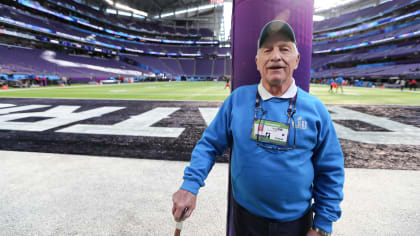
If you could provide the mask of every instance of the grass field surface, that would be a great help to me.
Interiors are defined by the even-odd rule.
[[[180,100],[203,101],[223,101],[230,93],[230,89],[224,89],[225,83],[209,81],[210,82],[152,82],[131,84],[109,85],[89,85],[65,87],[30,88],[0,90],[0,97],[44,98],[106,99],[131,99],[154,100]],[[388,104],[411,105],[420,105],[420,91],[416,92],[411,92],[406,89],[403,93],[398,89],[363,88],[357,87],[344,87],[344,93],[328,93],[329,86],[311,84],[310,93],[318,97],[326,104]]]
[[[209,82],[150,82],[130,84],[110,85],[92,85],[64,87],[39,88],[27,89],[16,89],[0,92],[0,97],[22,97],[27,98],[31,97],[44,98],[89,98],[112,99],[133,99],[156,100],[174,100],[223,101],[230,93],[230,89],[224,89],[225,83],[221,82],[215,82],[211,81]]]
[[[318,97],[323,103],[328,104],[385,104],[408,105],[420,105],[420,91],[412,92],[406,89],[402,92],[398,89],[390,89],[354,87],[343,87],[344,92],[342,94],[340,90],[336,93],[334,88],[334,93],[328,93],[329,86],[325,85],[317,85],[311,84],[310,93]]]

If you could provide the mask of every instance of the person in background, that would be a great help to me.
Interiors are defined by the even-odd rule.
[[[226,81],[226,83],[224,89],[229,88],[230,88],[230,83],[228,78]]]
[[[403,79],[401,79],[400,82],[400,88],[402,92],[404,88],[405,88],[406,82],[404,79]]]
[[[336,89],[336,93],[338,92],[338,88],[341,88],[341,93],[343,93],[343,79],[342,77],[338,77],[336,81],[336,86],[337,84]]]
[[[417,85],[416,86],[416,81],[417,80],[413,79],[409,81],[409,85],[410,91],[412,90],[416,91]]]
[[[329,82],[328,82],[330,86],[329,92],[332,93],[333,93],[333,89],[335,84],[335,80],[332,78],[330,78]]]

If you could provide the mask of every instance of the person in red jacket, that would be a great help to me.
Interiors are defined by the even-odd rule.
[[[229,88],[230,88],[230,85],[229,80],[230,79],[226,80],[226,84],[224,88],[224,89]]]
[[[410,90],[414,89],[412,90],[416,91],[416,86],[417,88],[416,81],[415,79],[411,79],[413,80],[409,81],[409,86]]]

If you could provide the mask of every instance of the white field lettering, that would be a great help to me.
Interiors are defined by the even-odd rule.
[[[81,112],[74,112],[81,107],[79,106],[60,105],[41,112],[30,112],[30,110],[42,108],[51,107],[51,105],[32,105],[16,106],[13,104],[0,104],[0,130],[8,130],[40,132],[71,124],[76,122],[106,115],[126,108],[122,107],[105,106]],[[334,123],[335,128],[339,138],[365,143],[376,144],[391,144],[420,145],[420,128],[413,126],[390,120],[390,119],[366,114],[341,107],[334,106],[327,108],[334,113],[331,116],[333,120],[356,120],[387,129],[391,132],[365,131],[355,131],[340,124]],[[95,134],[104,135],[119,135],[138,136],[155,137],[178,138],[186,128],[178,127],[155,127],[153,125],[164,119],[170,118],[173,113],[181,109],[178,107],[156,107],[151,110],[132,116],[127,119],[111,125],[89,124],[75,124],[65,128],[55,131],[61,133]],[[220,108],[213,108],[205,107],[198,109],[208,127],[212,121]],[[15,121],[17,120],[32,117],[39,117],[47,119],[32,122],[28,121]]]

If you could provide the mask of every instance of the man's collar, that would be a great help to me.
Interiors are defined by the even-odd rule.
[[[283,95],[277,98],[282,98],[287,99],[292,98],[296,95],[297,91],[297,87],[295,83],[295,80],[293,79],[292,83]],[[258,91],[261,97],[264,101],[270,99],[274,97],[262,84],[262,82],[261,80],[258,86]]]

